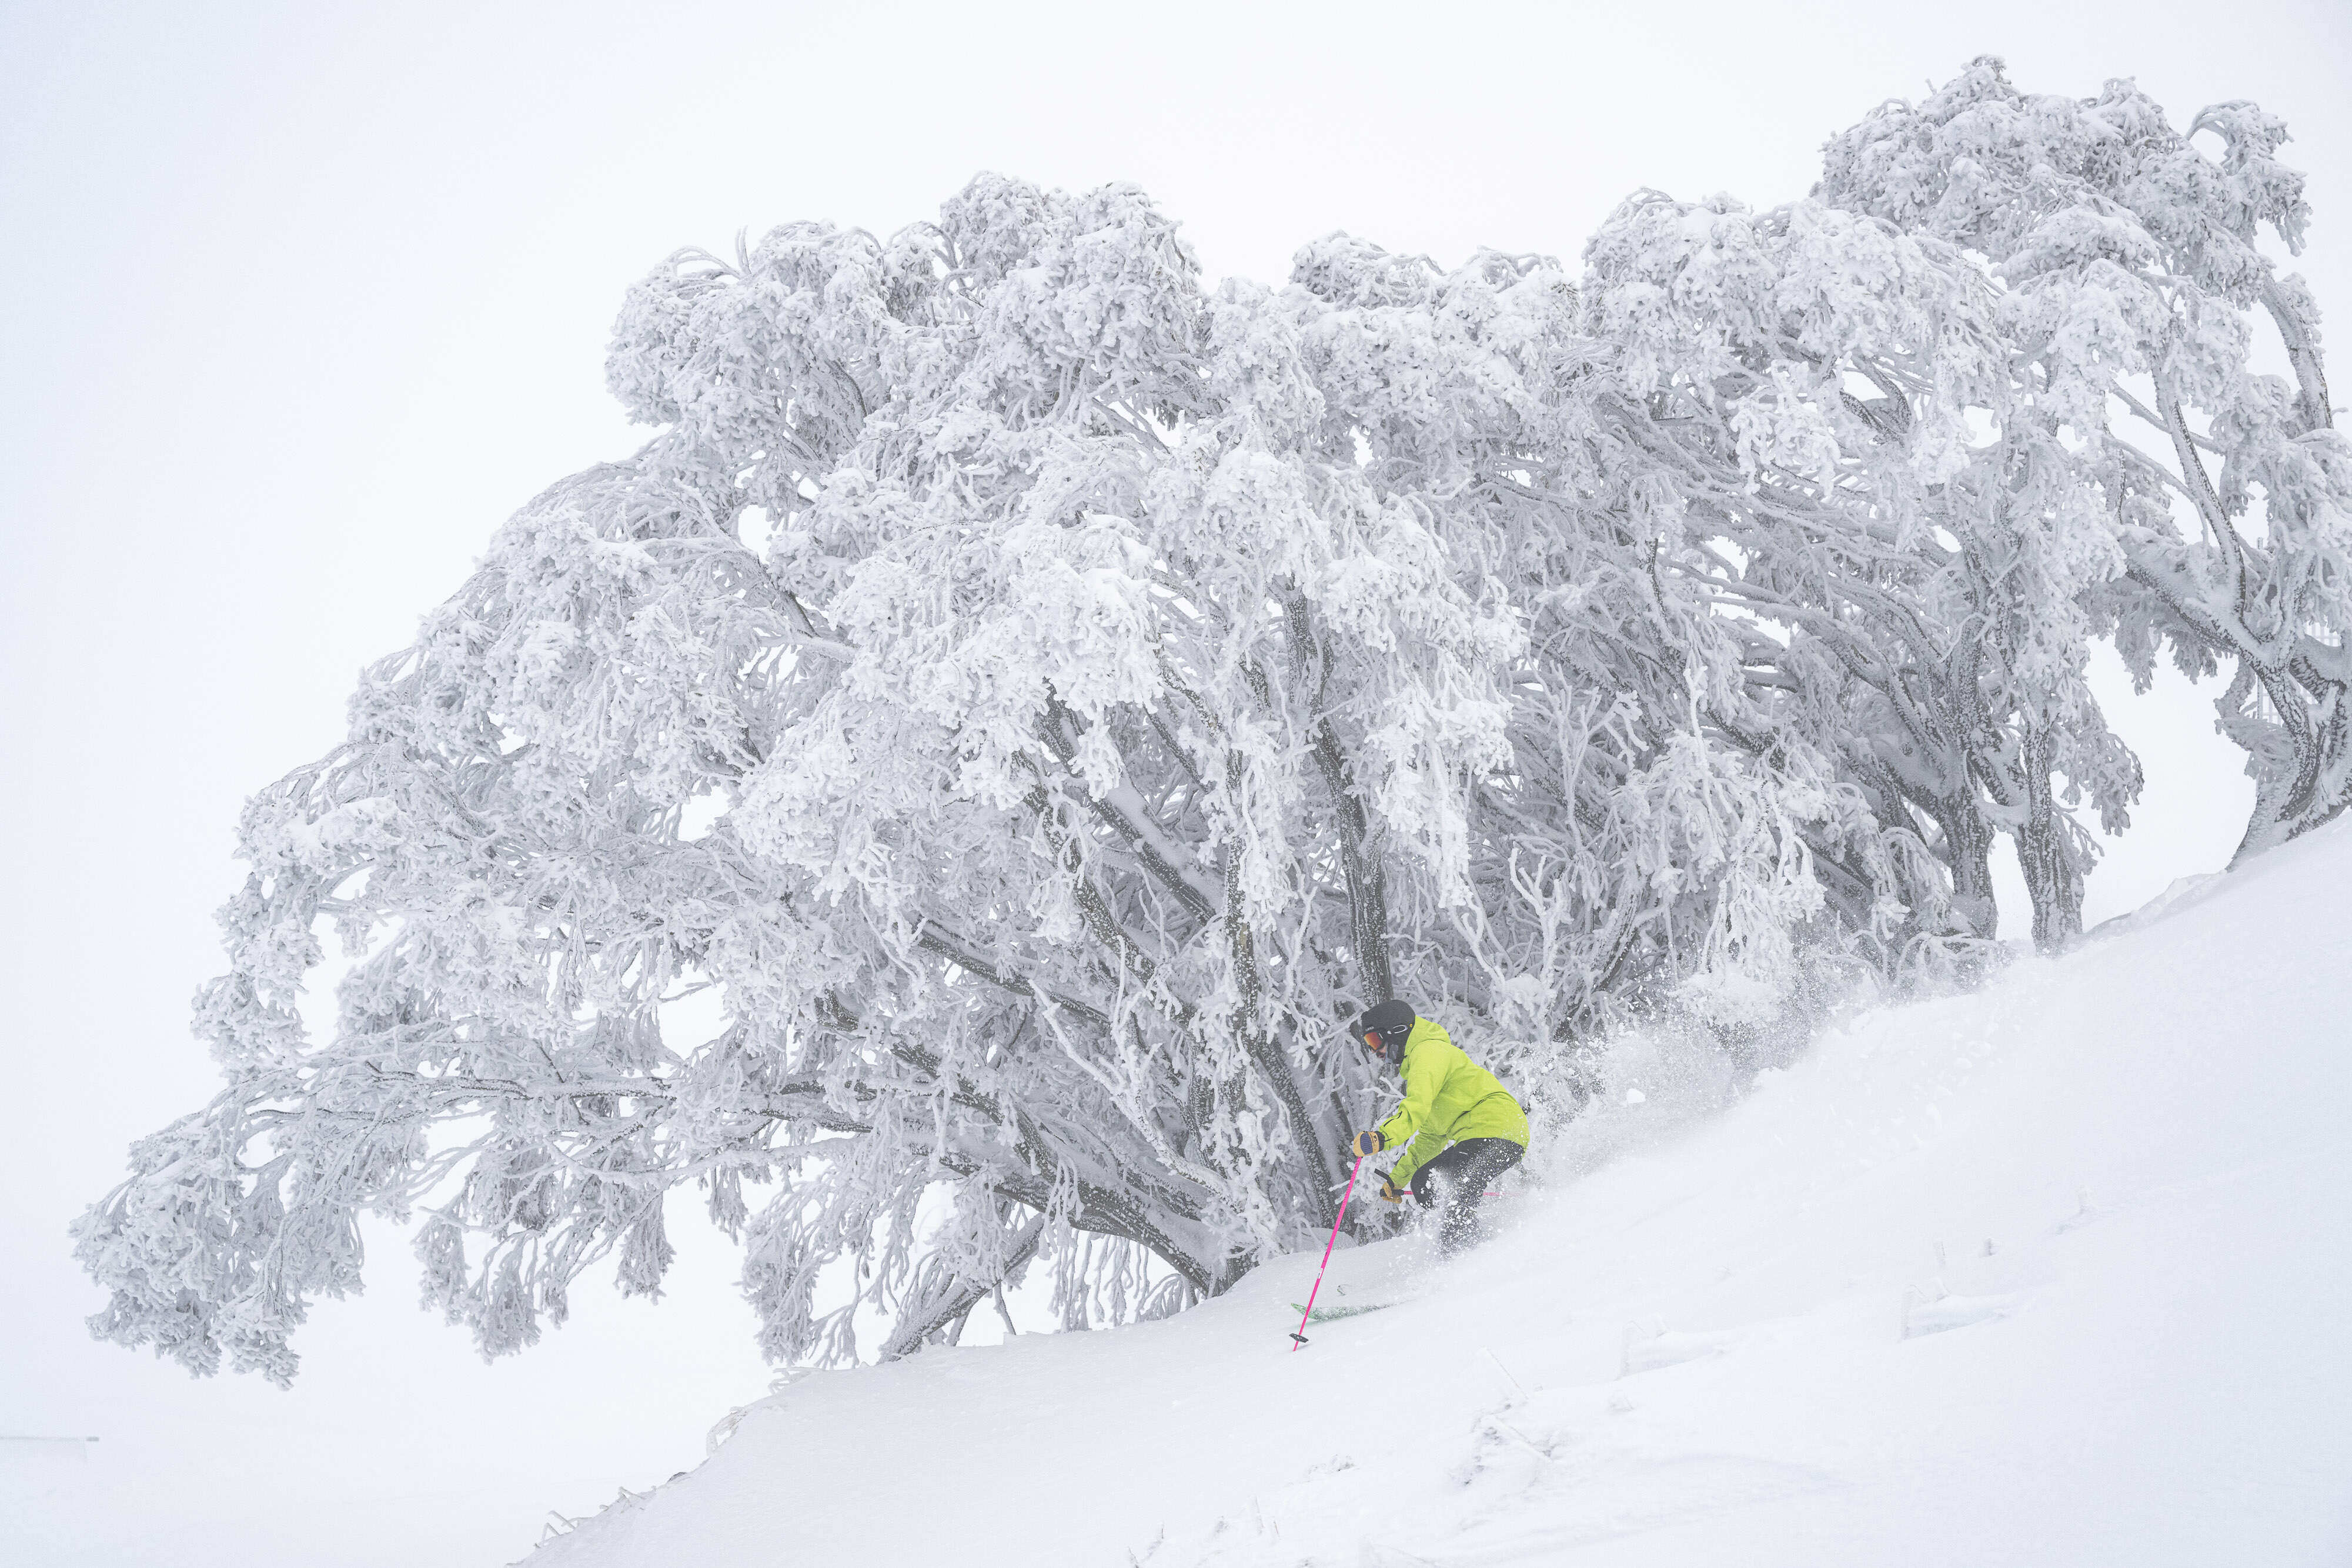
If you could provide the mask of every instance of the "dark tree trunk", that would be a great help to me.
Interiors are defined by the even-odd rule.
[[[2053,797],[2049,739],[2038,729],[2027,735],[2024,747],[2026,821],[2016,836],[2017,850],[2032,911],[2032,936],[2037,951],[2054,954],[2070,946],[2081,936],[2084,883],[2081,852],[2076,842],[2078,829]]]
[[[1945,838],[1945,859],[1952,878],[1952,903],[1955,913],[1974,936],[1990,941],[1996,936],[1999,914],[1990,874],[1990,853],[1995,835],[1990,824],[1986,822],[1971,795],[1937,802],[1934,814]]]

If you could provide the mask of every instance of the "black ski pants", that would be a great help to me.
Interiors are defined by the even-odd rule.
[[[1456,1142],[1415,1171],[1410,1185],[1413,1197],[1425,1207],[1434,1202],[1440,1207],[1439,1240],[1441,1253],[1448,1255],[1478,1242],[1484,1231],[1477,1213],[1487,1185],[1517,1164],[1525,1156],[1525,1146],[1505,1138],[1479,1137]]]

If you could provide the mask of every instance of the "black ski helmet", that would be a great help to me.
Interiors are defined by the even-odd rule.
[[[1402,1000],[1391,999],[1367,1008],[1349,1031],[1360,1046],[1369,1047],[1365,1039],[1368,1034],[1377,1032],[1381,1038],[1383,1061],[1391,1065],[1401,1064],[1406,1040],[1416,1020],[1412,1009]]]

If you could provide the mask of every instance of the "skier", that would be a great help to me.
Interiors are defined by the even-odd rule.
[[[1518,1163],[1526,1153],[1530,1133],[1525,1110],[1490,1072],[1473,1062],[1435,1020],[1417,1017],[1407,1003],[1392,999],[1367,1009],[1349,1031],[1365,1051],[1402,1072],[1405,1096],[1396,1112],[1377,1129],[1358,1134],[1352,1150],[1361,1159],[1401,1145],[1406,1150],[1384,1177],[1380,1194],[1384,1202],[1401,1202],[1408,1191],[1423,1206],[1440,1205],[1440,1254],[1447,1256],[1479,1240],[1482,1231],[1477,1211],[1487,1184]]]

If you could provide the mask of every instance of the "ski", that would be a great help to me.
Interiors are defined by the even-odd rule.
[[[1317,1324],[1337,1321],[1382,1310],[1396,1303],[1386,1302],[1360,1305],[1347,1305],[1321,1308],[1309,1312],[1306,1306],[1297,1302],[1289,1303],[1291,1310],[1301,1312],[1307,1323]]]

